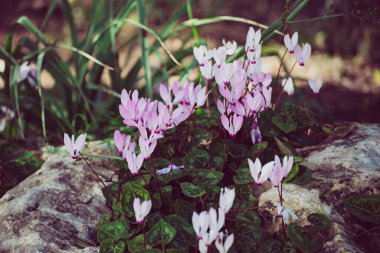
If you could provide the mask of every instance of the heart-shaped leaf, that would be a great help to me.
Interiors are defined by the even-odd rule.
[[[203,196],[206,193],[204,189],[196,185],[189,182],[184,182],[180,184],[180,186],[184,195],[191,198],[195,198]]]
[[[172,241],[176,234],[176,232],[175,228],[168,223],[163,219],[161,219],[147,232],[146,236],[148,244],[153,247],[157,246],[159,244],[166,245],[170,243]]]
[[[292,132],[297,129],[297,122],[296,122],[292,119],[289,117],[285,119],[284,118],[284,117],[278,114],[277,114],[272,117],[272,122],[279,128],[283,131],[283,132],[288,133]]]

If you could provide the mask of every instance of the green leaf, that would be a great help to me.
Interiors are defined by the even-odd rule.
[[[331,225],[331,221],[326,215],[318,213],[313,213],[309,215],[308,214],[307,220],[313,225],[309,226],[305,226],[303,229],[304,232],[311,233],[315,233],[326,229],[330,227]]]
[[[147,232],[146,236],[148,244],[152,246],[153,247],[157,246],[159,244],[167,245],[168,244],[173,240],[176,234],[176,232],[175,228],[168,223],[163,219],[161,219]]]
[[[376,224],[380,224],[380,195],[356,195],[354,196],[348,197],[343,200],[344,207],[353,215],[359,219],[363,221],[372,223]]]
[[[218,156],[223,158],[224,160],[227,157],[226,148],[224,144],[220,141],[213,141],[210,145],[209,151],[210,149],[210,155],[213,156]]]
[[[219,156],[213,156],[215,157],[211,157],[209,165],[210,168],[218,170],[223,170],[223,168],[225,160],[223,157]]]
[[[250,172],[250,169],[246,167],[242,167],[237,170],[236,174],[233,178],[234,183],[238,185],[242,185],[254,182]]]
[[[144,234],[139,234],[138,236],[134,237],[134,238],[127,241],[128,249],[129,252],[134,253],[145,249],[144,240]]]
[[[99,242],[101,242],[107,239],[112,239],[116,241],[127,236],[128,238],[128,230],[127,225],[125,222],[121,221],[116,221],[112,222],[100,225],[99,230],[97,236]]]
[[[216,171],[204,169],[196,169],[191,172],[191,174],[193,177],[193,182],[201,186],[210,185],[214,185],[219,183],[222,179],[224,175],[224,173]]]
[[[186,219],[190,219],[195,208],[193,202],[186,201],[180,198],[177,198],[175,202],[175,213],[180,216]]]
[[[254,157],[256,157],[261,153],[266,150],[266,149],[268,146],[268,142],[264,141],[259,143],[258,143],[252,146],[249,150],[250,155]]]
[[[236,223],[237,227],[243,230],[245,229],[249,229],[251,227],[260,225],[260,218],[258,214],[256,212],[252,211],[239,211],[236,217]]]
[[[188,182],[184,182],[180,184],[180,186],[184,195],[191,198],[195,198],[203,196],[206,193],[204,189],[198,186]]]
[[[286,156],[294,156],[295,152],[296,153],[293,147],[288,144],[285,143],[281,141],[281,140],[276,137],[274,137],[274,139],[276,143],[277,146],[283,155],[284,154]]]
[[[150,196],[148,191],[143,187],[136,185],[137,184],[125,183],[123,192],[121,196],[121,201],[123,212],[129,217],[133,217],[134,215],[133,202],[135,197],[140,198],[140,200],[144,201],[146,200],[150,200]]]
[[[286,178],[285,178],[283,182],[285,183],[289,182],[298,174],[299,170],[299,164],[297,163],[293,163],[293,165],[291,169]]]
[[[197,168],[204,168],[206,164],[207,164],[210,158],[209,153],[203,150],[198,150],[196,149],[192,151],[185,156],[185,169],[187,170],[191,170]]]
[[[126,248],[125,242],[123,241],[121,241],[117,243],[112,239],[107,239],[102,242],[100,246],[100,253],[124,253]]]
[[[301,252],[306,253],[311,253],[319,251],[322,247],[322,243],[318,240],[314,238],[307,237],[302,231],[302,227],[298,225],[294,224],[289,224],[287,228],[287,234],[289,238],[290,238],[292,242]]]
[[[197,238],[193,228],[192,225],[190,225],[188,221],[178,215],[172,214],[173,215],[166,216],[165,219],[169,224],[175,228],[176,232],[175,238],[172,242],[172,247],[186,250],[186,253],[189,246],[196,246],[197,244]]]
[[[279,128],[274,125],[272,121],[272,117],[276,114],[273,110],[266,110],[259,113],[258,124],[260,126],[260,130],[262,135],[268,137],[273,137],[279,135],[280,133]]]
[[[299,165],[299,171],[294,178],[290,181],[289,182],[294,184],[303,185],[307,184],[311,179],[312,177],[312,171],[308,167],[301,165]]]
[[[288,116],[285,120],[284,117],[278,114],[277,114],[272,117],[272,122],[279,128],[283,131],[283,132],[288,133],[292,132],[297,129],[297,122],[296,122],[292,119],[289,117]]]

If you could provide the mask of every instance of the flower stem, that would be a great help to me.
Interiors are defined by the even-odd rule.
[[[282,89],[277,99],[275,104],[273,106],[274,110],[276,108],[280,101],[285,91],[284,92],[284,87],[285,87],[289,77],[290,77],[293,70],[297,62],[297,60],[293,65],[284,84],[282,87]]]
[[[94,175],[95,175],[98,180],[103,186],[104,187],[106,187],[105,183],[103,182],[99,176],[95,171],[87,160],[83,155],[81,152],[78,152],[84,160]]]

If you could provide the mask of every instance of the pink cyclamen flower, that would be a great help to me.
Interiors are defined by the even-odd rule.
[[[134,198],[133,206],[135,214],[135,217],[137,224],[142,224],[144,219],[149,213],[152,207],[152,200],[142,201],[138,198]]]
[[[141,153],[138,155],[137,156],[134,150],[127,150],[127,152],[125,152],[125,159],[127,160],[128,168],[130,171],[132,175],[136,175],[142,166],[144,159],[144,154]]]
[[[310,44],[307,43],[302,45],[302,49],[298,44],[295,49],[295,54],[296,58],[299,63],[300,66],[304,66],[304,65],[306,61],[309,57],[311,54],[311,48]]]
[[[284,43],[286,47],[289,51],[290,53],[294,53],[294,51],[296,47],[298,44],[298,33],[296,32],[292,35],[291,39],[289,35],[290,34],[285,35],[284,39]]]
[[[230,234],[228,237],[226,233],[226,237],[227,236],[223,244],[223,240],[224,236],[225,236],[223,232],[220,232],[216,240],[215,241],[215,245],[219,252],[220,253],[227,253],[230,248],[232,245],[234,241],[234,234]]]
[[[213,79],[214,75],[213,65],[212,64],[211,60],[207,61],[201,66],[200,67],[201,74],[204,79],[209,81]]]
[[[115,146],[116,146],[118,150],[120,155],[122,155],[126,141],[126,135],[121,133],[120,131],[116,130],[114,133],[114,140]]]
[[[268,179],[272,172],[274,163],[273,161],[268,163],[263,166],[258,158],[257,157],[254,163],[253,162],[251,159],[248,159],[249,168],[250,168],[251,175],[257,185],[261,185],[262,184]]]
[[[257,47],[259,46],[261,38],[261,31],[260,29],[255,32],[254,28],[252,27],[250,27],[246,38],[245,51],[248,52],[254,52]]]
[[[236,135],[239,130],[241,129],[243,122],[243,116],[240,116],[234,113],[228,118],[224,113],[221,117],[221,121],[224,128],[228,131],[230,136],[232,137]]]
[[[235,189],[230,189],[226,187],[224,188],[222,188],[221,191],[219,201],[219,208],[221,208],[225,214],[227,214],[231,208],[233,204],[235,197]]]
[[[283,159],[283,163],[281,166],[281,162],[280,159],[276,154],[275,158],[274,165],[272,173],[269,178],[272,183],[274,187],[279,187],[279,184],[280,186],[282,180],[287,176],[291,169],[293,165],[293,157],[289,157],[289,159],[286,155]]]
[[[86,133],[79,135],[77,139],[75,141],[75,138],[73,134],[71,140],[70,137],[65,132],[64,137],[64,143],[66,148],[70,154],[73,160],[74,159],[78,159],[78,154],[83,148],[85,144],[86,138]]]
[[[253,144],[260,143],[262,140],[262,136],[260,130],[258,126],[254,127],[253,126],[250,133],[251,135],[251,139]]]
[[[320,89],[321,89],[323,82],[321,77],[319,77],[315,80],[317,81],[314,81],[310,79],[308,81],[309,86],[313,92],[314,94],[318,94]]]

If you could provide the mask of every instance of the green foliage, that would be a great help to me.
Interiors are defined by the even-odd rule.
[[[176,234],[176,229],[168,223],[163,219],[160,219],[147,233],[147,241],[149,245],[154,246],[152,247],[159,245],[157,244],[165,245],[169,244],[174,238]]]

